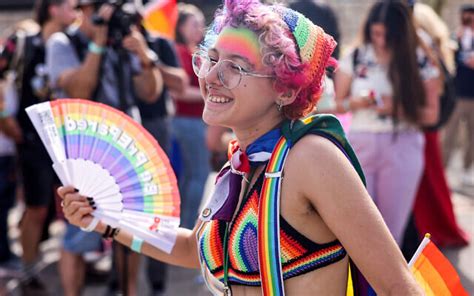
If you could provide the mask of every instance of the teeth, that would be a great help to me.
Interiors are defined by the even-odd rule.
[[[209,96],[208,99],[210,102],[219,103],[227,103],[231,101],[231,99],[225,97],[213,96]]]

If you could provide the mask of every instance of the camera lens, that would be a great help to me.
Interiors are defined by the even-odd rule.
[[[92,17],[92,21],[94,25],[104,25],[106,24],[105,19],[95,14]]]

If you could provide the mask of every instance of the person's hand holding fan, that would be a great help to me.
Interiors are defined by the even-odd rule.
[[[96,208],[91,215],[114,227],[121,227],[166,252],[171,252],[176,238],[177,229],[179,225],[180,203],[176,178],[167,157],[153,137],[141,126],[122,112],[105,105],[85,100],[73,99],[60,99],[31,106],[26,111],[53,161],[53,168],[63,184],[72,186],[78,189],[81,195],[93,198]]]

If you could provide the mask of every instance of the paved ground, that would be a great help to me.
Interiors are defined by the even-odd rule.
[[[59,255],[60,237],[63,231],[63,223],[55,223],[50,229],[53,237],[41,245],[43,259],[36,267],[36,271],[39,276],[47,285],[50,295],[62,295],[57,269],[57,262]],[[448,170],[448,178],[454,192],[453,201],[457,218],[461,226],[470,234],[471,238],[474,237],[474,187],[463,187],[460,183],[460,165],[455,161]],[[171,267],[167,276],[167,291],[162,295],[193,295],[200,296],[209,294],[203,284],[198,271]],[[467,247],[459,249],[444,249],[443,252],[455,266],[459,273],[464,286],[470,294],[474,296],[474,243]],[[8,279],[11,273],[0,269],[0,296],[7,295],[21,295],[18,288],[20,281],[16,279]],[[107,290],[104,280],[91,279],[85,288],[83,295],[89,296],[105,295]],[[18,236],[18,230],[15,226],[22,209],[17,208],[10,214],[11,233],[14,243],[14,250],[19,253]],[[150,295],[149,287],[144,274],[144,268],[141,268],[139,276],[139,295]],[[106,269],[110,267],[109,257],[104,257],[99,261],[98,266]]]

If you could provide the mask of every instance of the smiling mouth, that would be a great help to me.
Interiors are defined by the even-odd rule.
[[[209,102],[216,103],[228,103],[232,101],[232,99],[226,97],[218,96],[208,96],[207,99]]]

